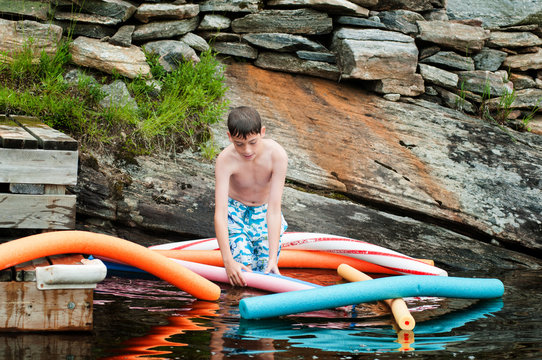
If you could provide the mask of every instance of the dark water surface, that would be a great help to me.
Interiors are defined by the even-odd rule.
[[[232,288],[224,284],[220,302],[199,301],[163,281],[152,279],[137,279],[122,277],[109,277],[97,286],[94,298],[94,331],[87,333],[61,334],[0,334],[0,356],[4,359],[291,359],[405,359],[414,358],[437,359],[542,359],[542,271],[510,271],[496,274],[454,273],[449,275],[471,277],[497,277],[505,283],[504,298],[487,301],[437,298],[409,298],[405,299],[417,323],[414,331],[398,331],[393,325],[392,318],[384,304],[372,303],[339,309],[314,312],[267,320],[242,320],[239,316],[238,303],[240,298],[266,294],[257,290]],[[334,271],[285,270],[283,274],[326,285],[334,284],[340,279]]]

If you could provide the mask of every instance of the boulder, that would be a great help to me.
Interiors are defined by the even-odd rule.
[[[147,64],[145,55],[141,49],[134,45],[127,47],[116,46],[99,40],[80,36],[73,41],[70,46],[70,52],[74,63],[80,66],[85,67],[94,68],[110,74],[117,73],[128,78],[135,78],[139,76],[147,77],[151,76],[150,66]]]

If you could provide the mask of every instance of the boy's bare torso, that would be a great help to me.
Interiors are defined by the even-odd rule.
[[[259,206],[268,202],[271,185],[271,180],[273,173],[273,154],[276,150],[277,143],[270,139],[262,139],[263,150],[253,159],[248,161],[242,158],[235,150],[231,144],[227,149],[229,157],[231,161],[231,172],[229,188],[229,197],[249,206]]]

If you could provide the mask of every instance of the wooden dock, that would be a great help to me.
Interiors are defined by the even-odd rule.
[[[66,187],[77,183],[78,154],[78,142],[70,137],[46,125],[35,117],[0,115],[0,228],[21,229],[66,230],[75,228],[76,196],[68,193]],[[53,272],[56,265],[73,265],[68,271],[80,272],[85,260],[81,254],[52,256],[38,259],[6,269],[0,270],[0,331],[82,331],[91,330],[93,325],[93,289],[96,284],[55,284],[46,286],[39,281],[37,273],[43,269]]]
[[[77,184],[78,148],[78,142],[65,134],[49,127],[34,117],[0,115],[0,228],[35,229],[73,229],[75,225],[76,195],[66,194],[66,186]]]

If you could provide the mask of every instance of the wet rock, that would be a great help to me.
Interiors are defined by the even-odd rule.
[[[303,35],[318,35],[331,33],[332,29],[332,18],[325,13],[320,12],[310,9],[301,9],[297,10],[263,10],[256,14],[250,14],[232,21],[232,30],[237,33],[285,33]]]
[[[187,4],[183,5],[167,4],[143,4],[138,7],[134,17],[144,23],[148,23],[149,21],[174,19],[178,20],[192,18],[198,15],[200,10],[198,4]]]
[[[134,41],[140,41],[160,39],[167,38],[171,38],[183,35],[196,29],[199,23],[199,17],[196,17],[184,20],[178,20],[155,22],[137,26],[132,37]]]
[[[478,51],[482,49],[486,41],[490,35],[490,31],[484,29],[480,27],[445,21],[418,21],[419,33],[419,39],[434,43],[438,45],[448,47],[459,51],[464,54]]]
[[[129,78],[134,78],[140,75],[144,77],[150,76],[150,66],[146,63],[146,58],[142,50],[138,47],[133,45],[128,48],[117,46],[95,39],[80,36],[73,41],[70,46],[70,52],[74,63],[80,66],[94,68],[110,74],[114,72]]]

